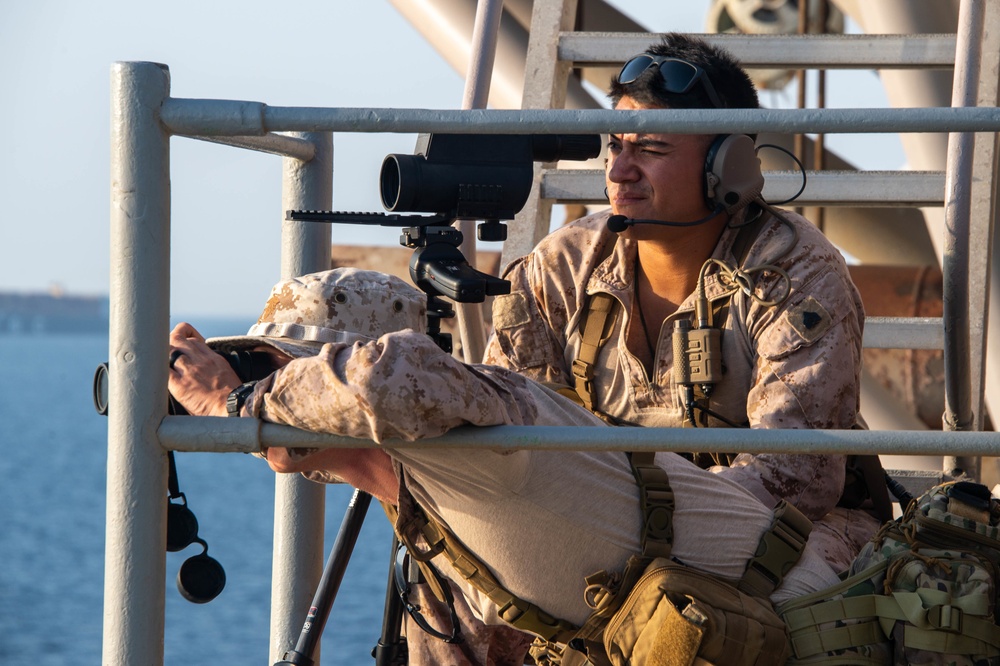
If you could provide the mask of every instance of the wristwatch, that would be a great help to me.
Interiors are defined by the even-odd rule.
[[[239,417],[242,409],[247,399],[252,393],[257,382],[251,381],[242,384],[236,388],[228,395],[226,402],[228,417]]]

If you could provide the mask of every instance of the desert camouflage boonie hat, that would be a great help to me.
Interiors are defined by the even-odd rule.
[[[426,295],[399,278],[381,272],[351,268],[339,268],[280,281],[273,289],[261,315],[245,336],[220,337],[207,340],[212,348],[221,351],[233,351],[268,345],[293,357],[314,356],[326,343],[375,340],[386,333],[407,329],[424,332],[426,328]]]

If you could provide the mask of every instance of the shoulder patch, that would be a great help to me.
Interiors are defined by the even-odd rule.
[[[789,323],[806,342],[813,342],[825,333],[832,324],[832,318],[827,310],[814,297],[810,296],[787,311],[787,316]]]
[[[513,328],[524,325],[530,322],[529,307],[525,295],[521,292],[513,292],[509,294],[495,296],[492,314],[494,328],[500,330]]]

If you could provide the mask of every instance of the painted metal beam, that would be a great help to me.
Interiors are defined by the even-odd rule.
[[[287,651],[294,649],[322,574],[324,555],[325,488],[298,475],[278,475],[275,480],[274,529],[269,655],[271,664],[281,660]],[[328,209],[332,207],[333,172],[333,153],[332,136],[327,133],[305,133],[296,138],[315,146],[315,157],[307,162],[292,158],[283,159],[282,209]],[[283,279],[330,269],[331,224],[282,220],[281,274]]]
[[[952,34],[889,35],[769,35],[765,39],[758,35],[706,34],[701,36],[706,42],[727,49],[747,68],[777,68],[784,69],[815,68],[844,69],[910,69],[951,68],[955,59],[956,36]],[[558,52],[559,59],[581,65],[618,65],[637,53],[642,53],[651,44],[659,41],[661,35],[652,33],[574,32],[560,34]]]
[[[942,172],[894,171],[806,171],[807,183],[802,195],[795,200],[795,205],[815,206],[922,207],[943,205],[945,176]],[[607,203],[604,193],[605,179],[603,170],[566,168],[545,170],[543,174],[542,196],[560,202]],[[801,186],[802,174],[791,171],[766,171],[763,198],[768,201],[783,201],[793,196]]]
[[[275,424],[255,423],[253,419],[239,419],[237,426],[220,430],[216,424],[220,417],[166,417],[160,427],[159,435],[162,442],[171,449],[181,451],[246,451],[249,445],[273,447],[370,448],[378,446],[389,449],[428,448],[485,448],[494,450],[639,451],[720,451],[771,453],[800,453],[804,450],[814,453],[940,455],[959,450],[973,455],[1000,456],[1000,433],[988,432],[730,429],[724,428],[630,428],[507,426],[457,428],[442,436],[414,441],[390,440],[378,445],[370,441],[338,436],[313,433]]]
[[[164,655],[166,541],[167,453],[157,438],[157,428],[166,413],[169,314],[170,227],[169,135],[159,122],[156,111],[169,95],[170,76],[166,66],[145,62],[119,62],[111,68],[111,259],[109,357],[110,402],[116,406],[108,414],[108,443],[103,646],[102,665],[163,665]]]
[[[261,136],[239,136],[227,137],[205,136],[189,136],[193,139],[287,157],[291,157],[306,162],[312,160],[316,151],[315,147],[311,142],[285,135],[270,133]]]
[[[866,317],[862,345],[866,348],[939,350],[944,347],[944,325],[942,319],[937,317]]]
[[[172,133],[211,136],[263,135],[269,131],[416,133],[422,132],[531,134],[536,133],[566,133],[653,132],[695,133],[769,132],[784,133],[808,132],[864,134],[869,133],[1000,132],[1000,108],[802,109],[671,109],[620,111],[604,109],[508,110],[446,110],[369,108],[271,107],[260,103],[239,103],[241,110],[252,104],[257,105],[257,113],[237,113],[225,101],[171,98],[165,101],[161,110],[161,120]]]

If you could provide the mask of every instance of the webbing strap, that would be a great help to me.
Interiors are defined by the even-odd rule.
[[[974,599],[960,597],[925,607],[920,592],[895,592],[893,596],[869,595],[831,600],[813,606],[791,611],[782,616],[788,626],[796,656],[801,659],[822,653],[886,641],[896,621],[906,621],[904,644],[908,647],[943,653],[983,654],[1000,648],[1000,628],[992,620],[970,613],[981,610]],[[819,625],[840,623],[857,619],[859,623],[820,630]],[[937,590],[923,590],[932,593]]]
[[[416,549],[410,547],[411,539],[405,540],[397,534],[397,538],[407,549],[411,556],[412,561],[416,564],[423,576],[425,582],[437,600],[442,603],[447,604],[451,607],[454,601],[449,601],[449,596],[446,592],[440,579],[431,568],[430,564],[425,559],[421,560],[412,556]],[[396,507],[385,501],[379,501],[390,522],[395,527],[398,516],[398,511]]]
[[[471,585],[487,596],[498,608],[499,617],[516,628],[536,634],[547,640],[555,642],[566,642],[578,629],[575,625],[547,614],[535,605],[517,597],[502,587],[486,566],[461,543],[453,534],[430,517],[425,515],[426,522],[422,530],[425,540],[432,546],[432,550],[437,550],[446,557],[458,573]]]
[[[791,504],[782,499],[774,510],[774,523],[761,537],[754,556],[748,563],[744,575],[736,587],[741,591],[752,596],[768,599],[791,568],[798,562],[812,528],[812,523]]]
[[[887,640],[877,620],[870,620],[849,625],[813,632],[800,636],[792,635],[790,640],[795,656],[800,659],[804,659],[817,655],[867,645],[883,642]]]
[[[584,407],[594,412],[595,400],[593,385],[594,367],[600,348],[605,341],[604,332],[608,319],[617,301],[610,295],[603,293],[595,293],[588,298],[588,306],[579,355],[572,364],[572,372],[574,377],[575,389]]]
[[[994,657],[1000,655],[995,635],[990,635],[989,631],[998,629],[994,624],[975,618],[974,626],[966,628],[960,633],[953,633],[940,630],[930,630],[906,625],[903,632],[903,642],[905,647],[917,650],[950,654],[973,655],[986,655]]]
[[[658,557],[669,558],[672,548],[673,533],[672,528],[672,518],[675,507],[675,500],[666,471],[655,466],[655,452],[635,452],[630,455],[630,461],[640,492],[640,505],[643,521],[641,539],[642,553],[644,557],[654,558]]]

